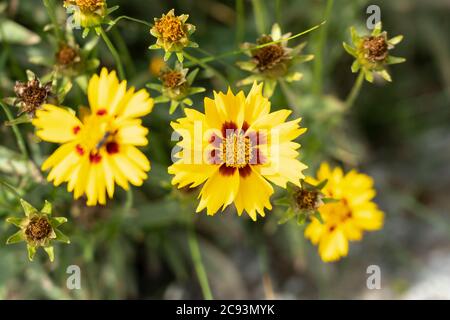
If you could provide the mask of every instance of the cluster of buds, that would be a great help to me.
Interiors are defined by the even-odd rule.
[[[388,65],[401,63],[406,60],[403,58],[390,55],[389,51],[393,49],[396,45],[402,41],[403,37],[402,34],[388,40],[387,32],[383,31],[381,22],[376,24],[376,25],[371,35],[359,36],[354,27],[351,27],[351,37],[353,46],[344,42],[343,45],[345,50],[351,55],[356,58],[351,67],[352,72],[355,73],[360,70],[364,73],[365,79],[369,82],[373,82],[374,78],[374,73],[378,74],[387,81],[391,82],[392,80],[390,75],[386,69]]]
[[[54,262],[54,249],[51,242],[55,240],[65,243],[70,243],[68,237],[57,228],[68,220],[64,217],[52,217],[52,204],[46,201],[43,209],[39,211],[23,199],[20,200],[20,201],[25,214],[24,218],[9,217],[5,220],[21,229],[7,239],[7,244],[11,244],[21,242],[27,242],[28,256],[30,261],[32,262],[38,247],[42,247],[46,252],[51,262]]]
[[[251,59],[247,61],[242,61],[237,63],[241,69],[252,73],[252,75],[238,82],[238,85],[247,85],[251,84],[255,81],[264,81],[264,95],[270,97],[274,91],[278,80],[284,79],[288,82],[298,81],[302,79],[302,74],[295,70],[294,66],[313,59],[314,55],[300,55],[306,43],[303,43],[293,48],[288,48],[288,40],[292,33],[282,34],[278,24],[274,24],[270,35],[263,35],[258,39],[256,43],[244,43],[242,47]]]
[[[326,198],[321,191],[327,184],[327,180],[322,181],[317,185],[313,185],[302,179],[300,188],[296,186],[288,188],[288,196],[277,201],[277,205],[287,206],[288,208],[279,220],[279,224],[283,224],[292,219],[296,218],[298,224],[303,225],[310,216],[317,218],[320,222],[322,220],[320,213],[318,210],[323,204],[335,201],[334,199]]]
[[[194,70],[188,74],[188,69],[183,67],[178,61],[173,69],[166,66],[163,67],[160,72],[159,77],[161,84],[155,84],[151,83],[146,85],[151,89],[155,90],[161,93],[161,96],[155,98],[155,103],[161,103],[170,102],[170,106],[169,113],[172,114],[181,104],[182,108],[184,105],[191,106],[193,103],[189,96],[206,91],[201,87],[191,87],[198,73],[199,69]]]
[[[190,40],[190,36],[195,32],[195,26],[186,22],[189,16],[190,15],[185,14],[178,16],[175,15],[174,8],[166,14],[163,14],[161,18],[155,18],[153,27],[150,30],[151,35],[157,38],[156,43],[150,46],[149,49],[163,49],[165,52],[164,61],[167,61],[170,57],[172,53],[176,53],[177,57],[180,62],[183,62],[183,49],[187,47],[198,47],[198,44]]]

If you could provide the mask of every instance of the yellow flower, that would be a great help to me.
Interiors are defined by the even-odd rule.
[[[42,170],[51,169],[47,179],[57,186],[64,182],[68,182],[68,192],[74,192],[75,200],[85,194],[87,198],[87,205],[106,204],[105,190],[111,199],[114,193],[115,183],[128,191],[129,183],[140,186],[147,177],[146,172],[150,170],[150,164],[146,156],[135,146],[145,146],[148,142],[146,137],[148,130],[142,126],[142,122],[139,118],[150,113],[153,107],[153,100],[145,89],[135,92],[134,88],[127,89],[126,80],[120,83],[114,71],[109,73],[104,67],[99,76],[95,75],[90,79],[88,87],[88,95],[90,110],[86,108],[80,108],[80,118],[76,117],[72,111],[52,105],[46,104],[36,113],[36,117],[32,123],[37,129],[37,135],[43,140],[50,142],[63,144],[42,164]]]
[[[78,22],[84,28],[88,28],[97,26],[101,24],[109,12],[108,11],[107,5],[105,0],[64,0],[64,7],[71,9],[74,15],[75,22]]]
[[[313,244],[318,246],[320,256],[324,262],[329,262],[338,260],[348,254],[348,241],[358,241],[362,239],[363,231],[373,231],[382,228],[384,215],[372,200],[376,194],[373,188],[373,179],[367,175],[359,173],[354,170],[344,175],[341,168],[334,168],[333,171],[327,163],[323,163],[317,173],[317,179],[308,176],[306,180],[309,183],[314,184],[327,179],[327,185],[321,190],[326,197],[338,199],[338,201],[325,204],[320,207],[319,211],[322,217],[323,224],[314,218],[305,230],[305,237],[309,238]]]
[[[174,177],[171,183],[181,188],[188,186],[193,188],[203,184],[200,194],[200,202],[197,208],[197,213],[206,208],[208,215],[214,215],[220,208],[224,209],[233,202],[240,216],[244,210],[255,221],[258,213],[264,217],[264,208],[271,209],[270,197],[274,191],[270,182],[285,188],[288,181],[300,187],[300,180],[303,176],[302,171],[307,167],[297,160],[300,145],[292,141],[307,130],[299,127],[300,119],[285,122],[292,111],[282,110],[270,113],[270,101],[262,95],[262,86],[255,83],[247,97],[241,91],[235,96],[229,88],[227,94],[214,92],[214,99],[204,98],[205,113],[185,108],[186,116],[171,124],[175,131],[184,138],[177,144],[182,150],[176,154],[178,159],[168,170]]]

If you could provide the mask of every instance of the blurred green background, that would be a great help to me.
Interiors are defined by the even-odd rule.
[[[33,263],[28,262],[24,245],[3,245],[14,229],[3,221],[8,215],[22,215],[18,200],[0,186],[0,299],[40,299],[203,298],[189,255],[186,230],[193,220],[199,238],[202,256],[215,298],[237,299],[248,298],[314,299],[333,298],[450,298],[450,277],[445,267],[450,263],[450,124],[450,39],[450,0],[406,0],[388,1],[340,0],[335,2],[325,27],[292,41],[292,45],[308,40],[305,51],[316,56],[315,60],[299,66],[305,79],[286,88],[278,87],[272,99],[273,109],[291,107],[309,132],[300,138],[302,159],[309,167],[307,173],[312,175],[323,159],[342,166],[346,169],[356,168],[373,176],[376,182],[377,202],[386,215],[385,226],[380,232],[366,233],[362,242],[351,243],[349,256],[336,263],[326,264],[319,259],[317,251],[303,236],[303,228],[293,222],[278,227],[277,220],[283,208],[277,208],[255,223],[229,209],[212,217],[193,214],[197,191],[177,191],[171,187],[167,167],[171,162],[170,121],[182,115],[181,109],[170,117],[167,104],[158,104],[144,122],[150,129],[150,144],[144,149],[152,163],[152,170],[143,187],[134,190],[132,199],[121,190],[106,207],[87,208],[82,201],[74,201],[64,187],[53,188],[20,157],[11,128],[4,125],[5,115],[0,112],[0,176],[19,188],[28,201],[39,208],[45,199],[53,201],[56,214],[68,217],[69,223],[62,228],[71,239],[71,245],[56,245],[56,260],[52,265],[40,251]],[[297,33],[323,22],[327,0],[230,1],[203,0],[141,1],[136,0],[118,1],[108,0],[109,6],[121,5],[113,16],[126,15],[150,22],[174,7],[177,14],[189,13],[189,22],[197,26],[193,39],[204,49],[214,55],[236,49],[244,41],[254,42],[262,31],[269,33],[272,24],[278,22],[284,32]],[[353,59],[342,49],[342,41],[349,41],[349,27],[353,25],[364,31],[368,4],[380,5],[384,30],[391,36],[402,34],[406,37],[392,54],[406,58],[407,62],[390,68],[394,83],[364,83],[360,96],[349,113],[342,113],[342,103],[357,77],[349,71]],[[39,55],[52,57],[55,53],[48,40],[49,33],[42,30],[50,22],[42,1],[18,0],[1,1],[4,10],[0,14],[0,26],[11,20],[24,27],[25,37],[0,43],[0,97],[13,96],[14,81],[26,79],[26,68],[42,76],[49,70],[30,63],[30,58]],[[139,88],[158,79],[150,70],[151,61],[161,56],[161,52],[147,50],[154,40],[146,26],[122,20],[110,33],[124,60],[128,80]],[[227,77],[225,82],[209,71],[202,68],[195,85],[206,87],[206,96],[212,96],[212,90],[237,89],[234,84],[247,74],[236,67],[235,62],[245,59],[245,55],[235,55],[210,64]],[[56,146],[45,143],[37,144],[31,125],[20,125],[34,162],[40,163]],[[369,290],[366,286],[368,265],[380,265],[382,277],[382,290]],[[81,290],[68,290],[66,269],[70,264],[81,267]],[[75,85],[63,104],[75,108],[88,100]],[[95,51],[103,66],[114,67],[114,60],[100,41]],[[194,107],[201,110],[203,94],[194,96]],[[62,23],[66,17],[61,6],[57,16]],[[321,52],[320,35],[323,31],[326,38]],[[82,45],[81,32],[76,30],[77,41]],[[192,55],[203,57],[197,50],[188,50]]]

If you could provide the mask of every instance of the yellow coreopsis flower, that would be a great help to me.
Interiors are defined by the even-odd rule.
[[[270,197],[274,191],[270,182],[285,188],[288,181],[299,186],[306,166],[297,159],[300,145],[292,141],[307,130],[299,126],[300,119],[285,122],[292,111],[282,110],[270,113],[270,101],[262,95],[262,86],[255,83],[247,97],[242,91],[235,95],[229,89],[227,94],[214,92],[214,99],[204,98],[205,113],[190,109],[185,109],[186,117],[179,119],[171,125],[184,139],[177,144],[183,149],[177,154],[178,159],[169,169],[169,173],[174,175],[172,183],[180,188],[187,186],[192,188],[203,184],[200,194],[200,202],[197,208],[197,213],[206,208],[208,215],[213,215],[220,209],[234,203],[240,216],[244,210],[255,221],[258,213],[264,217],[264,208],[271,209]]]
[[[317,178],[307,177],[306,181],[314,185],[326,179],[328,184],[321,190],[326,197],[337,199],[337,201],[324,204],[318,208],[324,223],[314,218],[305,230],[305,237],[309,238],[313,244],[318,245],[319,252],[320,256],[324,262],[329,262],[338,260],[348,254],[348,242],[361,240],[363,231],[373,231],[382,228],[384,216],[383,212],[379,210],[377,206],[372,200],[375,195],[375,191],[373,187],[373,180],[370,176],[359,173],[353,170],[345,175],[340,167],[332,169],[327,163],[323,163],[317,173]]]
[[[32,123],[37,129],[36,135],[45,141],[63,144],[42,164],[42,170],[51,169],[47,179],[57,186],[64,182],[68,182],[68,192],[74,192],[75,200],[85,194],[87,198],[87,205],[106,204],[106,194],[112,199],[116,183],[127,191],[130,183],[137,186],[141,185],[147,177],[146,172],[150,170],[150,163],[146,157],[136,146],[144,146],[148,144],[147,137],[148,129],[142,126],[141,117],[150,113],[153,107],[153,100],[145,89],[136,92],[134,88],[127,89],[127,81],[119,82],[115,71],[109,72],[104,68],[99,75],[95,75],[90,79],[88,87],[88,96],[90,109],[82,108],[80,119],[72,112],[67,109],[47,104],[41,109],[36,112],[36,117]]]

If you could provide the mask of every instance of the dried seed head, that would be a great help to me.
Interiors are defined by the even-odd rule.
[[[303,189],[299,189],[299,190],[295,192],[294,196],[295,198],[295,202],[300,210],[316,210],[323,204],[322,199],[322,195],[317,191],[310,191]]]
[[[180,18],[172,14],[168,14],[157,20],[155,24],[155,27],[157,31],[161,36],[164,41],[175,42],[181,39],[187,35],[183,27],[183,23]]]
[[[52,228],[47,218],[43,217],[35,216],[30,221],[28,225],[25,230],[25,234],[27,238],[28,241],[37,242],[39,242],[49,238],[52,232]]]
[[[379,36],[371,36],[367,38],[363,41],[364,57],[371,62],[379,62],[383,61],[387,58],[388,54],[388,44],[386,40],[385,36],[381,35]]]
[[[257,62],[257,66],[260,71],[265,71],[263,70],[269,69],[273,67],[279,63],[285,55],[285,51],[282,45],[277,43],[263,47],[258,49],[253,52],[253,57]],[[257,40],[257,44],[260,45],[274,41],[271,36],[266,35]]]
[[[40,108],[44,103],[46,103],[48,98],[51,93],[51,83],[42,86],[38,79],[34,79],[27,82],[16,82],[14,87],[14,91],[18,99],[18,103],[20,104],[20,110],[19,114],[27,113],[33,116],[36,110]]]
[[[62,44],[64,45],[61,45],[57,53],[56,54],[56,60],[58,64],[58,65],[66,67],[72,65],[77,62],[78,62],[80,58],[77,49],[70,46],[66,44]]]

